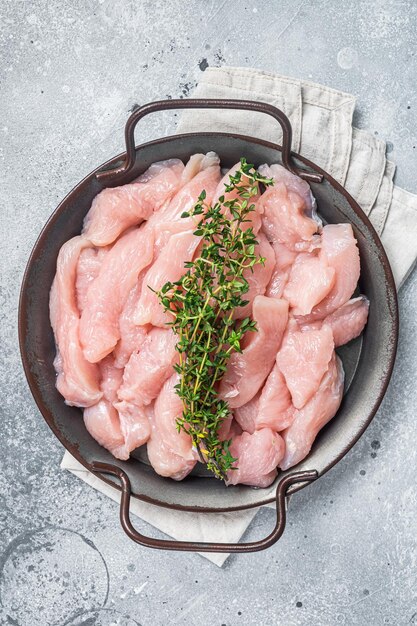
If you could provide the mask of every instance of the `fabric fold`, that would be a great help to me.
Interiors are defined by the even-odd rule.
[[[416,263],[417,251],[417,196],[406,191],[398,187],[394,186],[391,203],[382,232],[381,239],[391,263],[394,277],[397,286],[401,286],[409,275]]]
[[[387,160],[386,159],[385,167],[380,187],[376,198],[369,213],[369,217],[380,237],[385,224],[386,220],[391,203],[394,186],[393,179],[396,168],[395,164]]]
[[[269,103],[285,111],[291,122],[293,129],[292,148],[298,153],[300,145],[302,106],[300,81],[286,77],[244,68],[208,68],[204,73],[202,79],[194,90],[193,97],[198,98],[222,98],[255,100]],[[195,110],[186,111],[182,116],[177,128],[177,133],[198,132],[204,130],[240,134],[258,138],[278,143],[282,142],[282,132],[278,122],[273,118],[267,115],[244,111],[214,110],[210,109],[205,111]]]
[[[384,142],[368,132],[353,127],[351,155],[345,182],[345,186],[347,190],[356,200],[366,214],[368,215],[376,200],[384,176],[386,160],[385,155],[386,146]]]
[[[330,174],[339,182],[343,184],[345,180],[348,168],[352,144],[352,120],[355,103],[355,97],[349,94],[307,81],[301,81],[302,91],[302,122],[300,154],[317,164]]]

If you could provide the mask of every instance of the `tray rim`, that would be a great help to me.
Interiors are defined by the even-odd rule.
[[[391,312],[390,323],[392,338],[388,363],[385,375],[381,381],[380,391],[368,413],[368,417],[349,442],[317,476],[322,476],[338,463],[356,443],[368,427],[379,407],[385,395],[394,367],[398,343],[399,325],[398,298],[392,271],[383,245],[378,234],[369,219],[360,206],[341,184],[324,170],[310,160],[295,152],[291,151],[292,156],[305,165],[310,170],[322,175],[327,182],[346,199],[354,211],[370,231],[380,254],[380,262],[383,268],[385,279],[392,297],[394,306]],[[99,165],[76,184],[59,203],[44,225],[33,246],[26,265],[21,285],[18,309],[18,331],[20,352],[27,381],[38,408],[49,427],[66,450],[89,471],[93,471],[91,466],[78,451],[75,445],[67,446],[60,429],[56,427],[47,410],[40,395],[37,384],[31,370],[25,347],[26,332],[24,314],[26,289],[30,270],[36,258],[38,249],[42,244],[48,230],[60,213],[63,205],[78,192],[80,187],[92,181],[97,173],[105,170],[125,159],[127,152],[122,152]],[[258,501],[235,506],[215,507],[188,505],[167,502],[141,494],[132,493],[133,498],[164,508],[193,512],[217,513],[247,510],[275,502],[275,495],[262,498],[262,489],[255,489],[260,497]],[[136,153],[144,148],[175,140],[202,137],[210,138],[219,137],[237,139],[282,152],[282,146],[268,141],[236,133],[208,132],[194,132],[171,135],[136,145],[135,149]],[[103,482],[121,491],[120,485],[105,474],[94,472]],[[295,485],[288,490],[288,496],[310,484],[306,482]],[[277,484],[283,476],[296,468],[279,473],[273,485]],[[105,187],[118,186],[107,183]],[[137,461],[128,460],[128,464]]]

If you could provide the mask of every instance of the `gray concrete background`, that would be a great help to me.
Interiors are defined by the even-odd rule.
[[[293,498],[289,524],[282,540],[267,552],[230,558],[222,571],[197,555],[149,551],[132,544],[119,529],[117,505],[58,468],[64,451],[43,422],[28,391],[18,355],[16,316],[18,294],[25,263],[40,229],[61,198],[92,168],[123,149],[123,124],[133,105],[166,96],[187,96],[207,64],[252,66],[322,82],[354,93],[359,97],[355,123],[387,139],[390,158],[398,163],[397,183],[417,193],[417,109],[416,2],[410,1],[324,1],[206,1],[2,0],[0,4],[1,87],[0,110],[2,265],[2,373],[0,438],[0,623],[24,626],[205,624],[212,625],[396,625],[417,623],[416,383],[417,325],[417,272],[413,273],[400,293],[401,329],[397,366],[383,406],[359,443],[331,473]],[[152,118],[141,126],[139,140],[160,136],[173,129],[176,117],[172,114]],[[266,534],[273,524],[274,512],[263,509],[246,535],[247,540]],[[153,532],[145,523],[138,522],[140,531]]]

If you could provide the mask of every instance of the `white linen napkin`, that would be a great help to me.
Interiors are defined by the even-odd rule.
[[[397,187],[392,183],[396,165],[385,159],[385,143],[370,133],[352,127],[352,119],[355,103],[355,96],[322,85],[252,69],[224,67],[207,69],[194,92],[193,97],[251,99],[270,103],[283,110],[290,119],[293,130],[293,149],[319,165],[345,186],[369,216],[381,238],[390,260],[397,286],[401,286],[416,262],[417,254],[417,196]],[[224,514],[189,513],[157,507],[132,499],[131,512],[161,531],[177,539],[229,542],[239,541],[258,509]],[[176,132],[208,131],[231,132],[279,142],[282,136],[278,123],[269,116],[241,111],[191,110],[184,112]],[[90,473],[66,451],[61,467],[70,471],[92,486],[119,502],[119,492]],[[203,553],[202,556],[222,567],[228,554]]]

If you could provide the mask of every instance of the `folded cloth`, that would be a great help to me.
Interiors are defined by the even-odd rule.
[[[369,132],[351,127],[355,101],[355,96],[322,85],[252,69],[224,67],[207,69],[192,96],[203,98],[228,98],[258,100],[272,104],[283,110],[290,119],[293,130],[293,149],[319,165],[347,188],[370,218],[382,240],[390,260],[397,286],[401,286],[415,264],[417,256],[417,196],[393,185],[395,165],[385,159],[385,144]],[[257,509],[225,514],[184,513],[160,508],[132,499],[131,512],[173,538],[206,541],[235,542],[239,540],[256,514]],[[238,133],[279,143],[282,137],[278,124],[269,116],[244,111],[222,111],[213,109],[204,111],[188,110],[183,114],[176,132],[211,131]],[[61,466],[77,475],[90,485],[117,501],[120,493],[90,473],[66,452]],[[228,555],[203,553],[204,557],[221,567]],[[275,488],[269,488],[272,495]]]
[[[417,257],[417,196],[393,186],[394,165],[385,159],[385,143],[369,132],[351,127],[356,97],[350,94],[311,82],[246,68],[223,67],[206,69],[192,96],[202,98],[246,98],[275,104],[287,114],[292,124],[294,137],[293,149],[317,164],[343,184],[369,216],[379,234],[388,254],[397,287],[401,286],[414,265]],[[205,111],[203,117],[201,111],[194,110],[183,113],[177,132],[188,132],[205,130],[234,132],[279,142],[282,135],[274,120],[268,116],[253,113],[212,110]]]
[[[236,68],[223,68],[218,70],[207,69],[200,83],[194,91],[193,97],[222,98],[231,98],[245,100],[256,100],[269,103],[283,110],[290,120],[293,130],[293,150],[299,151],[301,143],[302,121],[302,100],[299,82],[287,77],[270,74],[258,71]],[[177,133],[190,132],[201,132],[202,128],[219,132],[235,132],[274,142],[281,143],[282,133],[279,125],[275,119],[268,115],[253,112],[233,110],[224,111],[219,109],[201,110],[196,109],[184,111],[177,128]]]
[[[352,146],[350,156],[349,166],[346,179],[344,183],[349,192],[356,200],[366,214],[369,215],[371,209],[376,201],[382,182],[385,171],[386,160],[385,153],[385,143],[368,132],[353,127],[352,140]]]

